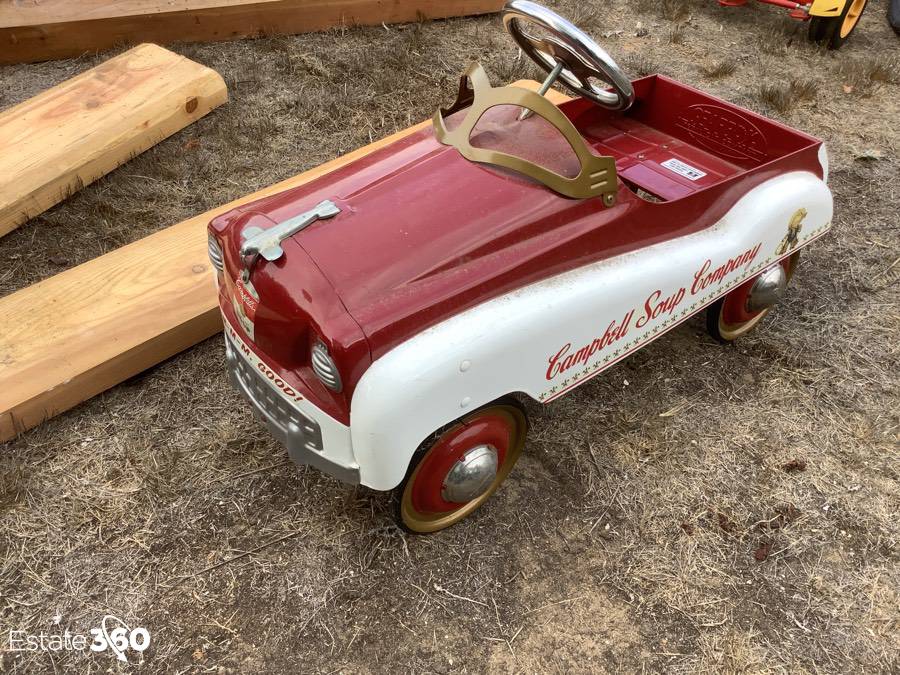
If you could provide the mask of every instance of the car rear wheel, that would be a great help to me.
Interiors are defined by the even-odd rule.
[[[796,269],[800,254],[798,250],[790,256],[773,265],[715,302],[707,308],[706,320],[708,332],[717,340],[724,343],[730,342],[746,334],[754,329],[781,297]]]
[[[823,44],[830,49],[838,49],[856,28],[867,4],[867,0],[848,0],[840,15],[833,17],[811,17],[808,35],[811,41]]]
[[[397,520],[402,527],[414,533],[436,532],[455,524],[476,510],[494,493],[510,472],[522,451],[528,426],[525,411],[514,398],[504,397],[479,409],[437,432],[419,448],[410,463],[406,478],[396,492]]]

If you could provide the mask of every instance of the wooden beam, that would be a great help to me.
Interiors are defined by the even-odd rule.
[[[145,44],[134,48],[5,111],[0,116],[0,237],[21,224],[227,101],[227,91],[223,79],[214,71],[157,45]]]
[[[301,174],[173,226],[0,299],[0,438],[2,442],[170,357],[221,330],[221,320],[206,248],[206,227],[213,217],[238,205],[309,182],[432,124],[428,120]],[[554,101],[565,100],[561,94],[552,91],[547,95]],[[527,81],[516,84],[537,90],[538,83]]]
[[[220,41],[252,36],[300,33],[327,29],[332,27],[418,21],[422,17],[430,19],[495,12],[501,8],[504,0],[115,0],[32,0],[26,3],[5,1],[0,5],[0,64],[31,62],[75,56],[120,45],[146,41],[164,44],[176,41]]]

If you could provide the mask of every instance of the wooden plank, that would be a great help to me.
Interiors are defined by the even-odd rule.
[[[213,217],[237,206],[308,182],[432,124],[428,120],[294,177],[180,223],[0,299],[0,405],[0,441],[4,441],[203,340],[221,330],[221,321],[206,249],[206,226]],[[552,91],[547,95],[554,101],[565,100],[561,94]],[[516,83],[536,90],[538,83],[528,81]]]
[[[228,100],[224,80],[213,70],[156,45],[146,44],[134,48],[5,111],[0,114],[0,237],[121,164],[204,115]]]
[[[252,36],[302,33],[340,26],[371,25],[416,21],[422,17],[431,19],[496,12],[502,7],[503,0],[34,0],[27,3],[0,0],[0,65],[70,57],[119,45],[146,41],[164,44],[175,41],[220,41]]]

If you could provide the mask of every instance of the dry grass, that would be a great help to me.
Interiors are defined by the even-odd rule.
[[[900,85],[900,57],[893,54],[880,54],[875,56],[843,60],[839,66],[838,74],[845,91],[863,97],[871,96],[876,93],[886,84]]]
[[[623,60],[623,65],[629,74],[633,77],[643,77],[659,73],[664,72],[658,60],[652,57],[640,53],[626,56]]]
[[[739,64],[732,58],[726,58],[714,62],[708,65],[701,66],[701,71],[705,77],[712,79],[716,79],[729,76],[736,72]]]
[[[652,13],[668,21],[678,23],[687,20],[691,15],[691,11],[700,4],[701,0],[635,0],[631,4],[638,12],[645,13]]]
[[[837,80],[823,81],[816,103],[793,108],[792,124],[828,139],[835,204],[835,229],[805,253],[787,300],[750,336],[731,348],[715,345],[695,319],[549,407],[528,403],[533,429],[525,454],[507,484],[476,517],[434,537],[409,537],[393,527],[387,495],[340,485],[313,470],[294,468],[224,380],[220,339],[208,341],[9,443],[0,454],[0,631],[49,629],[57,612],[63,628],[86,632],[107,612],[150,629],[154,641],[141,669],[148,672],[612,671],[719,672],[898,672],[898,433],[898,329],[898,85],[888,79],[865,97],[845,97]],[[533,73],[492,19],[484,18],[176,48],[225,74],[232,102],[0,240],[0,292],[7,292],[430,116],[436,106],[452,99],[459,71],[477,56],[497,82]],[[603,42],[622,63],[630,53],[716,95],[767,112],[757,95],[764,81],[789,77],[784,61],[755,48],[780,25],[794,25],[776,9],[721,10],[713,1],[693,4],[690,43],[632,37],[636,20],[653,27],[659,3],[637,6],[620,1],[596,6],[601,30],[623,32]],[[0,69],[3,100],[10,105],[96,62],[86,59]],[[2,672],[94,672],[115,669],[110,657],[1,653]],[[899,56],[896,39],[872,11],[833,63]],[[823,55],[798,41],[786,46],[791,77],[821,77]],[[741,57],[740,77],[703,79],[695,64]],[[858,147],[879,151],[878,161],[856,161]]]
[[[692,3],[688,0],[661,0],[659,7],[660,14],[666,19],[673,22],[681,22],[687,19],[690,15],[690,7]]]
[[[814,100],[818,87],[813,80],[795,78],[786,83],[765,83],[759,87],[759,96],[761,101],[775,111],[784,114],[790,111],[802,102]]]
[[[583,29],[588,29],[595,28],[601,20],[600,7],[591,3],[578,3],[572,6],[567,18],[575,24]]]
[[[676,45],[680,45],[685,43],[687,34],[687,26],[682,23],[676,23],[671,29],[669,33],[669,43]]]

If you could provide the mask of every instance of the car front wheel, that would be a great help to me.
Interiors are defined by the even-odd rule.
[[[800,254],[798,250],[790,256],[773,265],[715,302],[707,308],[706,320],[708,332],[717,340],[724,343],[730,342],[750,332],[763,318],[782,296],[797,267]]]
[[[408,530],[417,533],[435,532],[455,524],[476,510],[494,493],[510,472],[522,451],[528,426],[525,411],[513,397],[504,397],[479,409],[436,433],[420,447],[411,461],[405,480],[397,490],[396,506],[398,523]]]

